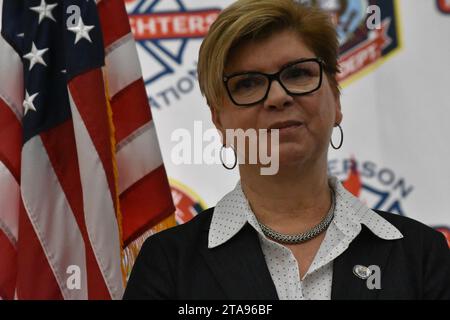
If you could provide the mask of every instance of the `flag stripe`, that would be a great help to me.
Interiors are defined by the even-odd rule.
[[[2,99],[0,99],[0,162],[3,162],[12,174],[18,183],[20,180],[20,160],[22,141],[22,128],[20,123],[17,119],[15,115]]]
[[[16,293],[17,299],[50,299],[63,299],[61,291],[54,274],[48,262],[40,242],[21,202],[19,217],[19,240],[17,250],[17,272]],[[63,239],[58,241],[64,242]]]
[[[2,205],[0,212],[0,228],[9,239],[14,246],[16,246],[18,237],[18,218],[20,202],[20,189],[18,183],[5,165],[0,161],[0,202]]]
[[[148,99],[145,90],[145,86],[142,78],[140,78],[115,95],[111,102],[111,106],[113,113],[113,119],[115,130],[116,141],[119,143],[128,136],[147,123],[151,120],[151,113],[150,115],[147,99]]]
[[[111,199],[115,199],[115,186],[113,170],[111,139],[111,130],[107,112],[106,99],[101,70],[97,69],[93,69],[71,80],[69,84],[69,89],[71,97],[71,103],[73,102],[81,117],[80,121],[82,121],[88,133],[89,139],[95,148],[95,152],[99,157],[108,182],[107,186],[110,192]],[[74,127],[76,133],[77,127],[76,120],[74,119]],[[94,161],[94,157],[91,160],[85,159],[89,161]],[[85,152],[83,149],[77,151]]]
[[[16,276],[16,250],[15,246],[11,243],[9,238],[0,230],[0,251],[2,259],[0,266],[0,300],[5,299],[12,300],[14,297],[15,286]]]
[[[175,211],[173,204],[169,185],[166,176],[165,166],[161,166],[156,169],[141,179],[120,196],[122,211],[124,217],[123,222],[123,231],[124,245],[128,244],[150,228],[166,218]]]
[[[110,0],[106,1],[101,1],[97,6],[99,14],[100,22],[102,30],[103,38],[105,49],[118,39],[130,33],[131,31],[129,24],[129,19],[124,6],[123,0]]]
[[[20,56],[17,53],[1,35],[0,37],[0,84],[1,82],[0,91],[0,98],[4,100],[6,104],[13,112],[18,120],[21,120],[23,113],[22,103],[24,99],[23,88],[23,67]]]
[[[10,300],[14,299],[17,273],[17,258],[18,222],[20,203],[20,190],[18,185],[20,177],[21,129],[20,121],[21,117],[21,103],[23,84],[22,64],[18,55],[0,33],[0,260],[0,300],[6,299]],[[3,1],[0,0],[0,31],[2,28],[2,13]]]
[[[22,160],[22,198],[27,214],[44,251],[45,255],[65,299],[88,299],[87,290],[86,269],[86,259],[83,239],[72,211],[51,164],[40,136],[38,135],[27,141],[23,148],[23,154],[32,156],[24,156]],[[67,268],[72,265],[77,266],[81,272],[81,288],[77,290],[69,290],[67,286]],[[44,191],[43,186],[47,186]]]
[[[140,179],[163,164],[161,153],[159,151],[159,147],[154,122],[152,121],[140,128],[128,138],[118,145],[117,152],[117,163],[119,174],[119,194],[126,190]],[[134,157],[137,153],[140,157]]]
[[[106,49],[105,64],[107,73],[108,92],[111,99],[120,91],[135,81],[141,78],[142,75],[134,39],[132,34],[129,33],[116,41]]]
[[[80,171],[86,225],[92,247],[105,282],[110,294],[113,299],[120,299],[123,294],[123,289],[121,265],[121,250],[118,225],[114,207],[113,199],[111,195],[111,188],[108,184],[108,180],[100,154],[98,152],[98,148],[89,133],[86,118],[83,118],[78,109],[89,107],[89,103],[82,106],[76,104],[72,95],[74,86],[72,82],[69,86],[69,99],[73,118]],[[87,91],[87,97],[91,97]],[[98,103],[97,106],[102,105],[102,103]]]
[[[86,256],[86,267],[88,286],[88,293],[89,299],[103,299],[110,296],[103,279],[103,277],[97,264],[95,256],[90,243],[85,223],[84,216],[83,201],[81,189],[81,185],[73,125],[72,121],[68,121],[60,125],[41,135],[44,146],[47,151],[48,156],[60,183],[62,188],[67,196],[67,200],[71,208],[83,238],[85,244]]]

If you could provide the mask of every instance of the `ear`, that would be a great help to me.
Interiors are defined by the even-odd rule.
[[[212,122],[213,122],[216,128],[221,134],[222,144],[224,145],[226,144],[225,137],[225,131],[222,124],[221,118],[221,111],[219,110],[215,107],[210,107],[211,115]]]

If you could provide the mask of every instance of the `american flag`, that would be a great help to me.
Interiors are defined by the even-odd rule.
[[[149,107],[133,37],[122,0],[0,0],[1,31],[0,42],[0,299],[121,299],[126,279],[122,260],[122,249],[146,230],[172,215],[175,210]]]

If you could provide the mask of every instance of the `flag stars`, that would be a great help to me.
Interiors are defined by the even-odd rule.
[[[34,42],[32,42],[32,47],[31,52],[30,52],[22,57],[29,60],[30,62],[29,71],[33,68],[35,64],[41,64],[45,66],[47,66],[47,65],[42,57],[44,53],[48,51],[48,48],[40,49],[42,50],[37,49],[37,48]]]
[[[41,0],[40,6],[30,7],[30,10],[34,11],[39,14],[39,24],[46,18],[48,18],[54,21],[56,21],[52,14],[52,10],[58,5],[56,4],[48,4],[44,1],[46,0]]]
[[[94,27],[93,25],[89,26],[90,25],[85,25],[81,17],[80,16],[77,26],[66,28],[70,31],[73,32],[77,35],[76,36],[74,44],[76,44],[83,38],[87,40],[91,43],[92,43],[92,41],[89,35],[89,33]]]
[[[36,97],[39,93],[37,92],[30,96],[28,92],[26,90],[26,95],[25,99],[23,103],[24,111],[24,115],[26,115],[28,111],[30,111],[31,110],[36,112],[36,109],[33,102]]]

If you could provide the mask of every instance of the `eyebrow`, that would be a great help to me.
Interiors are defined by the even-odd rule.
[[[261,71],[253,70],[244,70],[240,71],[236,71],[229,74],[224,74],[223,76],[227,78],[237,75],[250,73],[267,74],[267,73]],[[303,57],[298,59],[292,60],[284,64],[280,67],[279,68],[277,72],[287,67],[296,63],[311,59],[314,59],[318,57]]]

